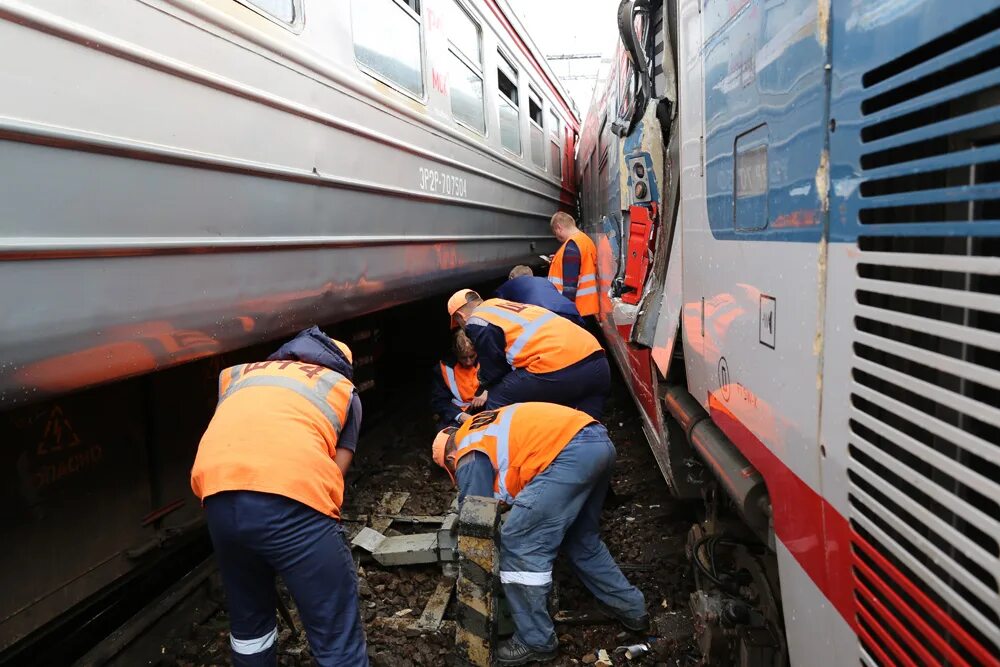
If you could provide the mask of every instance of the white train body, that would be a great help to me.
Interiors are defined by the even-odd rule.
[[[785,646],[776,637],[773,656],[785,649],[791,665],[1000,664],[1000,508],[1000,191],[996,170],[1000,132],[1000,14],[993,2],[786,0],[626,2],[649,36],[643,52],[620,46],[608,81],[600,82],[582,131],[578,159],[583,220],[599,247],[604,331],[643,411],[647,434],[668,481],[682,497],[740,488],[740,477],[764,481],[768,502],[755,521],[735,497],[736,513],[772,551],[778,574]],[[763,665],[748,623],[734,623],[733,645],[714,654]],[[682,393],[703,410],[719,437],[692,444],[673,417],[690,429],[699,417],[676,407]],[[653,100],[634,112],[642,68],[648,69]],[[741,470],[709,455],[713,444],[747,465]],[[691,475],[693,458],[715,475]],[[714,504],[710,502],[703,530],[712,531]],[[702,625],[703,651],[713,639]]]

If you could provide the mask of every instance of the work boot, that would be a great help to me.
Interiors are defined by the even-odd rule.
[[[635,632],[645,632],[649,630],[650,624],[649,614],[644,613],[637,617],[630,617],[616,609],[598,600],[597,603],[602,612],[609,617],[617,619],[626,629]]]
[[[497,665],[508,666],[524,665],[531,662],[546,662],[555,659],[558,655],[558,644],[549,649],[537,649],[526,646],[514,636],[498,644],[496,655]]]

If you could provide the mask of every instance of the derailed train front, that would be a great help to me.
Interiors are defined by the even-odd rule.
[[[709,664],[776,665],[999,664],[1000,490],[1000,171],[1000,10],[990,1],[700,0],[654,3],[625,1],[620,6],[621,44],[608,80],[599,85],[583,129],[578,156],[583,221],[599,246],[602,324],[643,412],[647,433],[670,487],[681,497],[704,498],[704,521],[693,528],[689,545],[700,586],[691,600],[697,638]]]

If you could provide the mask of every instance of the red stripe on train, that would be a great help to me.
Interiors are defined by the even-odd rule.
[[[827,501],[804,482],[750,430],[713,394],[708,395],[711,418],[763,476],[767,484],[772,504],[775,533],[810,578],[851,627],[883,663],[913,663],[897,642],[901,638],[922,661],[931,657],[920,640],[912,635],[853,573],[853,567],[869,581],[900,615],[906,618],[941,654],[951,665],[968,666],[967,662],[944,637],[922,618],[921,614],[895,592],[884,580],[858,557],[862,552],[925,613],[937,623],[972,656],[984,665],[1000,667],[1000,660],[972,636],[875,548],[851,529],[849,522]],[[864,598],[881,615],[877,620],[855,601],[855,586],[859,596]],[[859,614],[883,641],[881,645],[857,622]],[[882,626],[883,621],[893,629],[895,637]],[[885,653],[888,649],[897,657],[895,662]]]
[[[769,489],[776,535],[850,626],[856,630],[855,608],[853,598],[853,578],[851,573],[850,548],[851,531],[848,522],[827,501],[804,482],[728,409],[723,401],[709,394],[709,406],[712,419],[763,476]]]

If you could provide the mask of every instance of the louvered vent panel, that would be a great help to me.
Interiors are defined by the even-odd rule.
[[[652,78],[653,90],[652,94],[654,97],[663,96],[666,86],[666,80],[663,67],[663,53],[665,46],[665,31],[667,27],[664,21],[664,7],[661,2],[654,10],[651,17],[651,23],[653,26],[654,41],[653,46],[654,55],[653,60],[654,65]]]
[[[853,344],[848,476],[858,632],[864,665],[998,664],[1000,542],[1000,235],[989,233],[1000,220],[1000,14],[1000,10],[865,73],[859,222],[864,231],[858,241]]]

